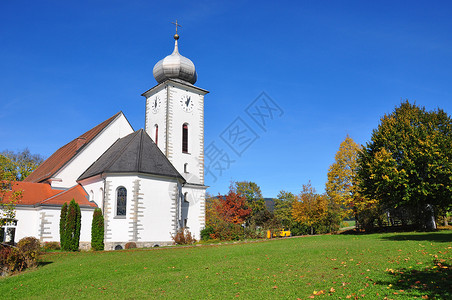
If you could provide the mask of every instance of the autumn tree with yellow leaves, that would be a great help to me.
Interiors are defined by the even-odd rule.
[[[315,194],[317,193],[310,183],[302,185],[302,190],[293,203],[292,209],[292,213],[293,217],[296,222],[302,223],[309,227],[310,227],[311,235],[314,234],[314,229],[315,225],[323,223],[328,214],[328,200],[326,195]]]

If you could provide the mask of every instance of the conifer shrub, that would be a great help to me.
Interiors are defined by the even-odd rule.
[[[91,232],[91,249],[95,251],[99,251],[104,250],[104,220],[101,209],[97,207],[94,211],[93,216]]]
[[[64,203],[61,209],[60,216],[59,230],[60,236],[60,244],[62,249],[66,249],[66,240],[65,229],[67,218],[67,211],[68,207],[67,203]]]
[[[67,208],[67,213],[64,217],[63,212],[64,205],[63,204],[60,220],[61,221],[65,219],[65,224],[60,237],[62,250],[69,251],[78,251],[79,245],[80,234],[81,224],[81,211],[79,206],[73,198]]]
[[[185,245],[194,244],[196,241],[196,239],[194,238],[189,230],[185,228],[182,228],[178,230],[174,236],[171,233],[171,236],[176,245]]]
[[[132,249],[137,248],[137,246],[135,242],[129,242],[125,244],[125,249]]]

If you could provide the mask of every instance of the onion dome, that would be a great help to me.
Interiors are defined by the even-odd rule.
[[[162,83],[168,79],[178,79],[194,84],[197,79],[197,74],[193,62],[189,59],[181,55],[178,51],[178,43],[179,35],[176,33],[174,36],[175,41],[175,45],[174,50],[172,54],[167,56],[163,59],[156,63],[153,69],[153,73],[154,77],[158,83]]]

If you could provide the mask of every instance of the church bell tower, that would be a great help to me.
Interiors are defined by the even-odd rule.
[[[175,44],[172,54],[157,62],[153,69],[153,75],[157,82],[156,86],[142,94],[146,99],[146,109],[145,130],[177,170],[186,180],[185,187],[194,186],[204,186],[204,96],[209,92],[194,85],[197,79],[197,74],[193,62],[179,53],[178,44],[179,36],[177,32],[178,25],[176,20],[176,32],[174,36]]]

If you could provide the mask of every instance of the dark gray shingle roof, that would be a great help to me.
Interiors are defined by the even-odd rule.
[[[81,180],[103,173],[142,173],[177,178],[184,180],[180,174],[143,129],[141,129],[118,140],[83,173],[77,180]]]

